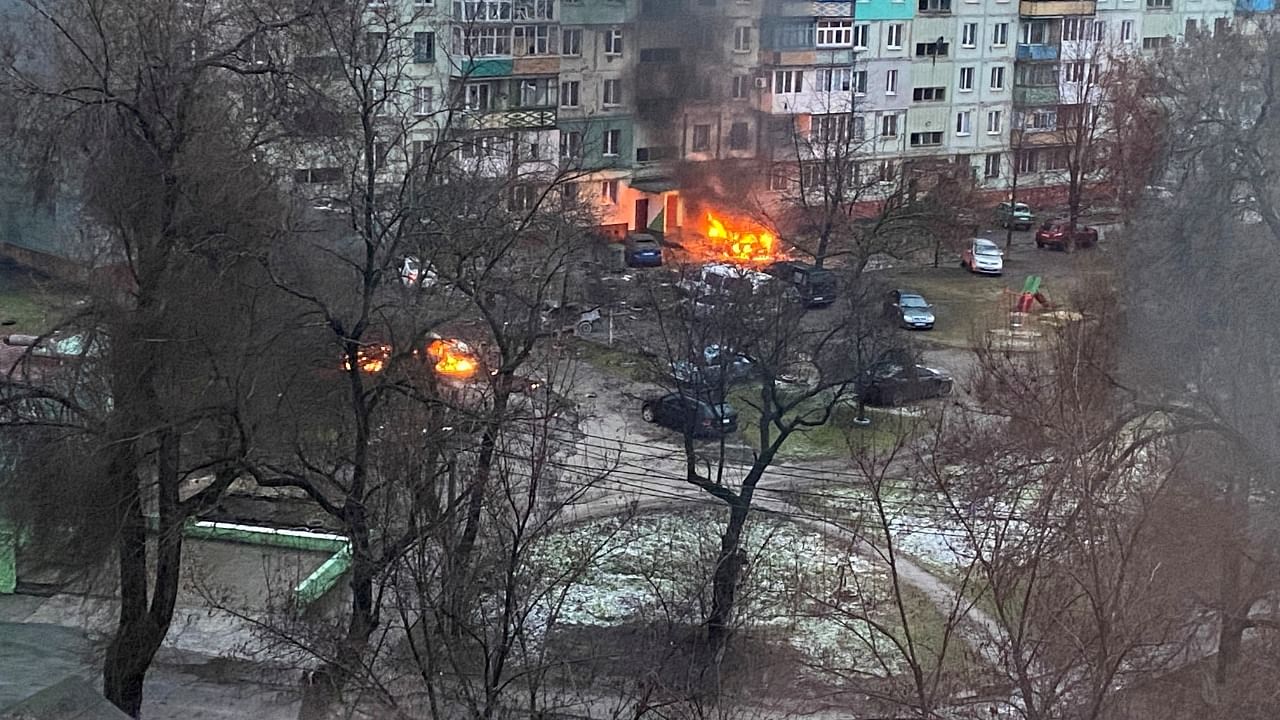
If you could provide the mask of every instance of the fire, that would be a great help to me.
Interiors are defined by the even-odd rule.
[[[434,368],[437,373],[448,377],[459,378],[469,378],[474,375],[478,367],[478,362],[475,356],[466,344],[456,339],[435,339],[427,345],[427,355],[436,362]]]
[[[362,372],[373,374],[384,370],[388,359],[391,353],[391,347],[384,345],[374,345],[360,348],[357,353],[357,365]],[[351,365],[349,359],[343,361],[344,370],[351,370]]]
[[[739,223],[738,226],[729,226],[712,212],[708,212],[706,235],[711,245],[711,251],[717,258],[737,263],[766,263],[779,259],[775,236],[763,227],[749,221]]]

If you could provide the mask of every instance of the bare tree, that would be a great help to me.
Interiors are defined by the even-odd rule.
[[[81,3],[53,4],[26,2],[19,23],[25,32],[6,52],[5,98],[22,112],[30,143],[82,180],[74,189],[92,223],[113,242],[114,258],[129,268],[125,287],[110,288],[58,331],[89,341],[80,371],[60,375],[58,383],[28,383],[11,376],[6,389],[6,420],[19,424],[48,424],[43,412],[56,407],[55,432],[41,436],[33,452],[47,460],[53,447],[78,448],[100,474],[62,474],[67,483],[88,483],[107,516],[94,519],[90,536],[112,551],[118,574],[119,622],[103,662],[106,698],[134,717],[140,712],[144,676],[168,629],[178,593],[183,524],[225,490],[250,441],[254,384],[274,382],[265,367],[264,290],[246,261],[269,243],[279,208],[269,172],[253,158],[260,127],[237,100],[249,77],[271,71],[247,60],[246,49],[296,21],[295,9],[256,3],[233,3],[208,14],[195,4],[178,13],[168,3]],[[89,520],[70,511],[40,518],[62,530]],[[215,480],[193,491],[187,480],[211,472]],[[147,538],[154,522],[154,547]]]

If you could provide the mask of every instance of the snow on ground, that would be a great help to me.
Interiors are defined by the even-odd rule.
[[[722,512],[700,511],[658,514],[636,518],[619,527],[617,519],[581,526],[549,536],[539,549],[537,560],[566,571],[575,566],[583,569],[577,581],[565,589],[554,624],[606,626],[634,622],[670,622],[689,625],[701,624],[710,606],[710,578],[725,517]],[[744,545],[750,561],[741,591],[738,621],[744,628],[765,631],[784,637],[811,663],[822,666],[856,667],[874,673],[879,666],[871,647],[885,654],[890,645],[852,615],[863,612],[894,626],[886,601],[887,579],[882,567],[855,553],[844,538],[829,538],[786,521],[756,516],[749,521]],[[553,615],[551,602],[538,613],[543,624]]]

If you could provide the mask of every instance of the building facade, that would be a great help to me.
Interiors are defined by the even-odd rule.
[[[615,235],[643,229],[664,233],[685,224],[698,197],[743,198],[785,194],[788,180],[771,166],[814,160],[813,150],[797,154],[788,134],[812,140],[848,132],[858,143],[860,169],[890,180],[907,169],[946,165],[972,177],[992,198],[1007,195],[1012,181],[1028,191],[1062,184],[1068,130],[1090,115],[1111,58],[1117,54],[1152,52],[1194,33],[1219,30],[1232,20],[1237,3],[1232,0],[400,0],[415,14],[407,34],[414,52],[396,85],[402,103],[423,119],[406,136],[412,145],[437,139],[443,105],[462,113],[449,131],[469,139],[466,157],[480,175],[574,166],[573,192],[596,202],[602,226]]]

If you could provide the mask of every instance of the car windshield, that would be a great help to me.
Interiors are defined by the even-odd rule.
[[[911,295],[904,295],[901,299],[901,306],[907,308],[925,308],[929,306],[923,297]]]
[[[1030,208],[1026,205],[1021,203],[1017,203],[1013,208],[1015,213],[1030,213]]]
[[[712,405],[712,410],[716,417],[720,417],[722,418],[735,416],[736,412],[732,406],[726,403]]]
[[[1000,251],[994,244],[986,243],[974,243],[974,251],[976,254],[993,256],[1000,255]]]

